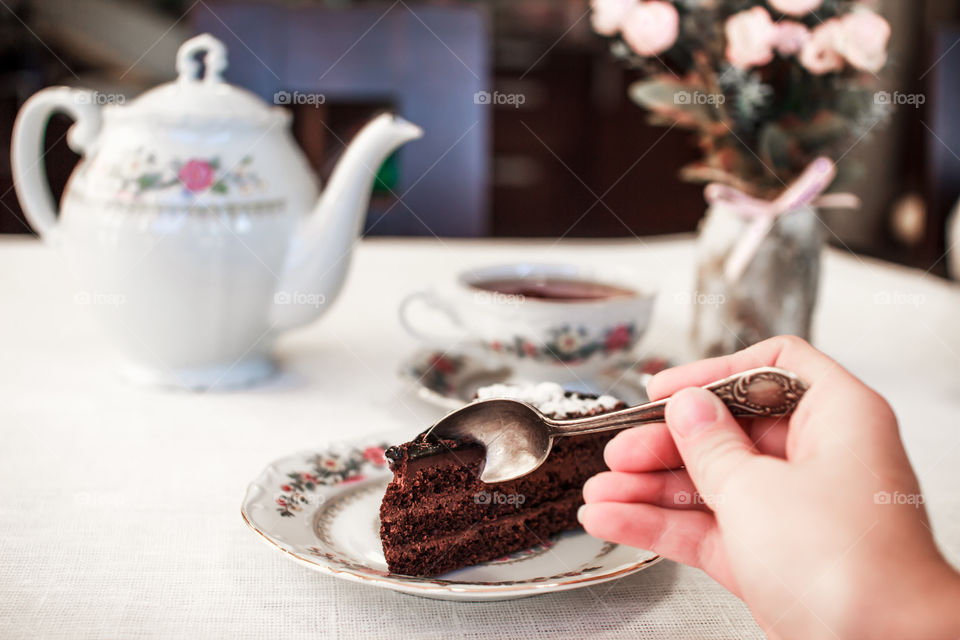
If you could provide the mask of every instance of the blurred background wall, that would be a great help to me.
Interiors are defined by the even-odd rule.
[[[328,173],[343,144],[374,111],[390,107],[425,126],[428,136],[405,149],[384,168],[367,224],[370,235],[625,237],[693,231],[704,210],[701,186],[679,182],[676,170],[698,156],[689,134],[648,125],[643,112],[626,98],[626,88],[636,73],[621,66],[589,27],[588,0],[494,0],[466,2],[415,2],[152,0],[7,0],[0,7],[0,226],[1,233],[30,233],[13,192],[9,164],[9,137],[18,106],[36,90],[52,84],[76,85],[134,97],[144,89],[171,78],[177,45],[200,29],[216,33],[230,48],[229,80],[245,85],[270,102],[278,91],[316,91],[327,97],[323,105],[293,105],[295,134],[321,176]],[[852,152],[867,168],[857,188],[865,203],[862,212],[826,214],[835,243],[869,255],[944,272],[945,223],[960,191],[960,87],[960,0],[885,0],[881,3],[893,26],[892,63],[882,79],[883,89],[924,95],[923,106],[892,108],[890,127],[868,133]],[[55,117],[48,132],[46,164],[52,183],[61,190],[77,159],[64,142],[69,120]],[[523,104],[484,102],[483,94],[523,95]]]

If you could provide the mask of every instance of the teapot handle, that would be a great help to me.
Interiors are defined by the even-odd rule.
[[[64,111],[77,122],[68,130],[67,141],[71,149],[83,155],[99,134],[102,122],[100,109],[93,91],[60,87],[51,87],[38,92],[23,105],[15,121],[12,138],[12,172],[15,188],[27,220],[46,242],[53,244],[56,238],[57,224],[57,208],[46,178],[43,148],[44,136],[49,119],[54,112]]]

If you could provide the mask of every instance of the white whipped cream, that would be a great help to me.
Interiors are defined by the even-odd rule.
[[[477,390],[477,400],[496,398],[505,398],[519,400],[531,404],[550,417],[559,418],[600,410],[611,410],[621,402],[611,395],[602,395],[596,398],[586,398],[575,395],[568,397],[560,384],[549,382],[542,382],[534,384],[496,384],[482,387]]]

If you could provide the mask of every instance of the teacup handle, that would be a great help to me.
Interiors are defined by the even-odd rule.
[[[445,342],[450,343],[464,340],[468,337],[468,333],[459,315],[453,305],[434,290],[424,290],[412,293],[406,296],[400,304],[399,309],[399,319],[402,326],[410,335],[427,344],[432,345]],[[411,319],[409,313],[410,309],[417,305],[423,305],[444,316],[453,330],[449,335],[445,336],[428,334],[416,326]]]
[[[102,122],[100,108],[92,91],[62,87],[51,87],[38,92],[23,105],[15,121],[12,139],[12,167],[13,181],[26,218],[46,242],[55,243],[57,224],[57,208],[47,180],[42,154],[44,135],[49,119],[54,112],[63,111],[77,121],[68,131],[67,141],[71,149],[82,155],[86,153],[99,134]]]

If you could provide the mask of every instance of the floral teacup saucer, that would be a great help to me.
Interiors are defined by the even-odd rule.
[[[464,350],[441,351],[425,349],[416,352],[402,362],[400,369],[400,376],[411,384],[419,397],[432,404],[450,410],[459,408],[474,398],[478,388],[496,383],[535,382],[540,381],[523,379],[509,367],[488,363],[482,355],[476,355]],[[632,406],[647,401],[646,382],[656,373],[671,365],[666,359],[657,357],[643,358],[624,357],[604,369],[595,377],[568,382],[563,385],[569,391],[600,394],[609,393]]]
[[[379,536],[379,504],[392,475],[383,456],[384,447],[410,437],[408,433],[338,442],[273,462],[249,485],[240,510],[245,522],[271,546],[301,565],[342,579],[414,595],[440,599],[472,601],[505,600],[594,585],[630,575],[650,566],[660,559],[655,553],[599,540],[580,530],[555,536],[541,545],[495,560],[436,577],[420,578],[389,573],[385,562]]]

